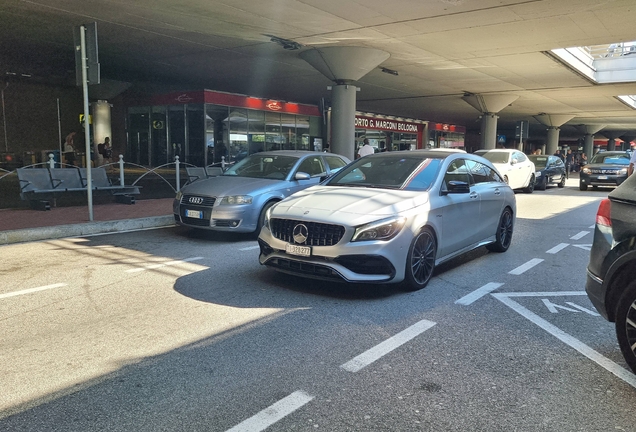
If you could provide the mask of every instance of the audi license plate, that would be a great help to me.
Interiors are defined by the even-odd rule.
[[[608,178],[608,176],[604,175],[600,175],[602,176],[598,176],[598,180],[607,180]]]
[[[286,247],[286,253],[293,255],[308,257],[311,255],[311,247],[309,246],[301,246],[297,245],[287,244]]]
[[[189,218],[199,219],[203,219],[203,211],[201,211],[186,209],[185,212],[185,216]]]

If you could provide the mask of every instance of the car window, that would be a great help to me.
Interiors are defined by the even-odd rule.
[[[536,168],[539,169],[546,167],[550,167],[550,166],[554,165],[554,161],[552,157],[544,156],[531,156],[530,160],[534,163]]]
[[[592,158],[591,163],[615,164],[625,165],[629,164],[629,156],[627,153],[623,154],[612,154],[598,153]]]
[[[448,186],[451,181],[460,181],[465,183],[470,184],[470,179],[468,167],[466,165],[464,159],[457,159],[451,162],[444,176],[444,184],[448,190]]]
[[[526,155],[524,153],[520,152],[514,152],[514,156],[517,160],[519,162],[525,162],[527,159]]]
[[[493,182],[504,182],[497,173],[489,167],[479,162],[470,160],[466,160],[465,163],[473,179],[475,184]]]
[[[321,156],[312,156],[304,159],[301,163],[297,171],[298,172],[304,172],[310,175],[310,176],[314,176],[322,174],[326,172]]]
[[[508,163],[510,154],[508,152],[498,151],[479,151],[474,154],[480,155],[479,156],[483,157],[493,163],[497,163],[501,164]]]
[[[234,165],[222,174],[225,176],[235,176],[257,178],[280,179],[285,179],[299,158],[279,155],[266,155],[257,153],[249,156]]]
[[[325,159],[327,163],[330,168],[330,170],[337,170],[335,169],[341,168],[347,164],[347,162],[340,158],[336,156],[330,155],[332,156],[324,156]]]

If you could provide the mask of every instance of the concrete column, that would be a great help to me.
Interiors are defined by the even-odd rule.
[[[589,158],[593,155],[594,147],[594,135],[592,134],[585,134],[584,138],[584,142],[583,151],[588,157]]]
[[[614,151],[616,148],[616,139],[614,138],[609,138],[608,140],[607,147],[607,151]]]
[[[546,154],[551,155],[555,153],[558,148],[558,145],[560,128],[555,126],[549,126],[547,131]]]
[[[481,132],[481,142],[480,149],[496,149],[497,137],[496,135],[497,131],[497,122],[498,116],[494,114],[490,113],[485,113],[482,115]]]
[[[355,158],[355,122],[356,100],[357,86],[349,84],[343,84],[332,86],[332,139],[330,148],[330,152],[342,155],[352,160]]]

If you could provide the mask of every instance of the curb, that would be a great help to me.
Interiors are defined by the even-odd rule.
[[[84,223],[80,224],[66,225],[5,231],[0,233],[0,245],[5,245],[26,242],[38,241],[80,236],[121,232],[161,227],[171,226],[175,225],[174,216],[164,216],[140,218],[125,220],[120,220]]]

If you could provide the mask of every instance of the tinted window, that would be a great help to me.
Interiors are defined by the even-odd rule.
[[[465,165],[465,161],[462,159],[458,159],[451,162],[445,174],[444,179],[444,184],[448,190],[448,186],[451,181],[457,181],[464,182],[470,185],[470,179],[468,167]]]
[[[491,152],[487,151],[483,152],[479,151],[475,153],[482,157],[483,157],[493,163],[499,163],[501,164],[509,162],[509,153],[505,152],[501,152],[493,151]]]
[[[552,157],[544,156],[531,156],[529,159],[534,163],[536,168],[539,169],[546,167],[548,164],[553,165],[555,162],[553,158]]]
[[[298,160],[298,158],[287,156],[273,155],[265,155],[256,153],[242,160],[227,170],[223,175],[230,176],[234,176],[258,178],[284,179]]]
[[[346,165],[346,162],[342,159],[336,156],[325,156],[325,159],[331,170],[334,170],[342,167]]]
[[[488,170],[486,170],[487,167],[481,163],[474,161],[470,160],[466,160],[465,164],[468,170],[472,176],[475,183],[476,184],[488,182],[490,181],[489,174]]]
[[[326,172],[321,156],[312,156],[304,159],[301,163],[297,171],[298,172],[304,172],[312,176],[318,175]]]
[[[629,156],[627,153],[613,154],[601,153],[597,153],[592,159],[590,163],[618,164],[626,165],[629,164]]]

